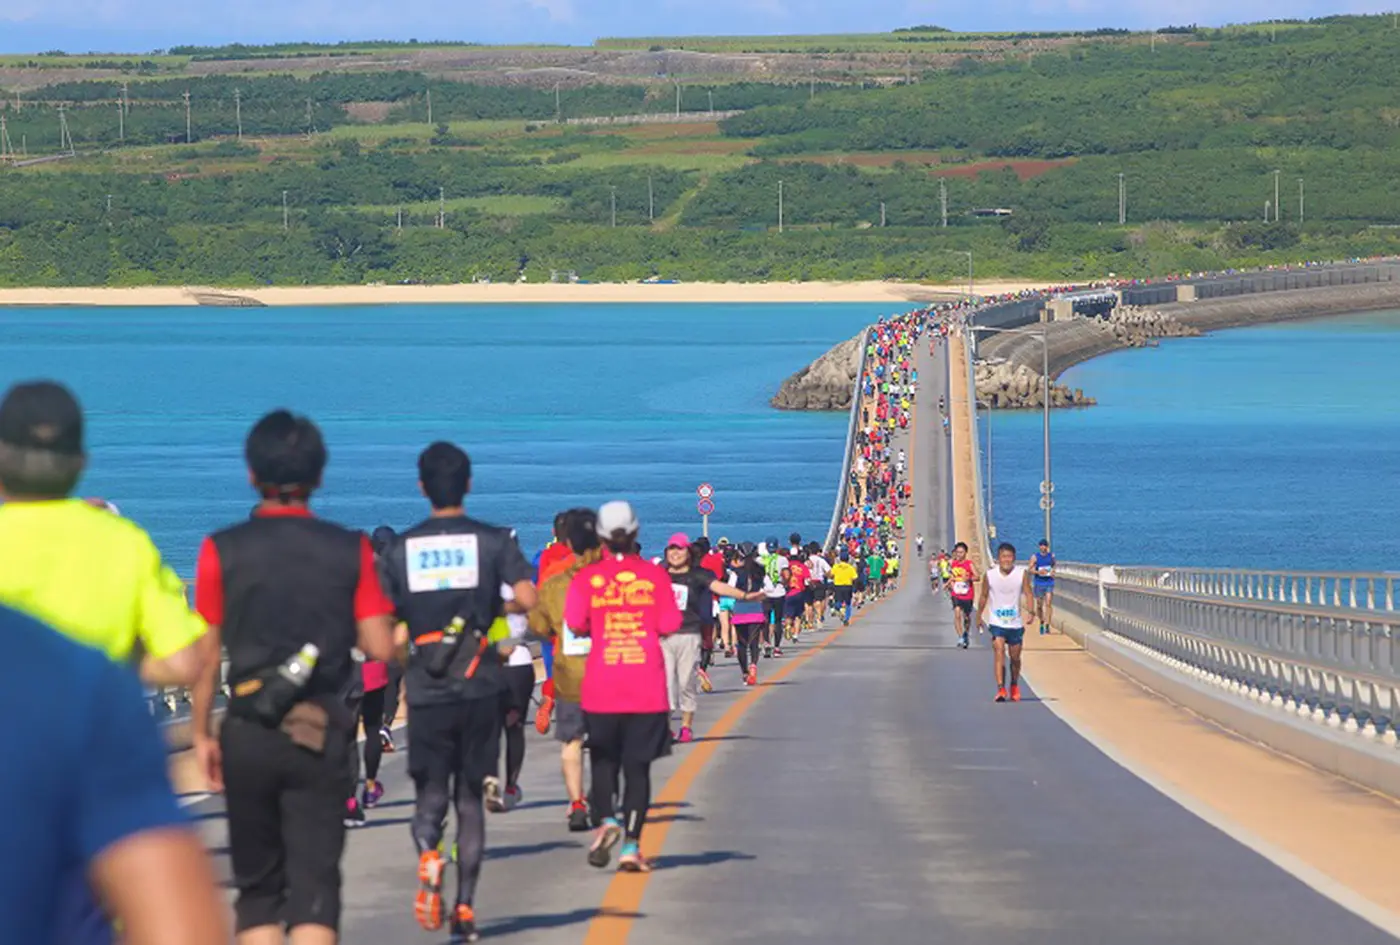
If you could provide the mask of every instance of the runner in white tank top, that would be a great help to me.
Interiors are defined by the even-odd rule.
[[[1030,578],[1024,566],[1017,566],[1016,548],[1004,542],[998,549],[997,567],[990,568],[984,575],[978,613],[980,622],[986,624],[992,637],[994,657],[994,673],[997,685],[996,702],[1020,701],[1019,683],[1022,646],[1025,629],[1025,615],[1033,613],[1034,607]],[[1008,694],[1005,678],[1005,665],[1008,655],[1010,664],[1010,686]]]

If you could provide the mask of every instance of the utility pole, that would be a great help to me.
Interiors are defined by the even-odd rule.
[[[185,107],[186,129],[186,141],[187,145],[192,143],[191,95],[187,89],[183,94],[183,98]]]
[[[1157,34],[1155,30],[1151,33],[1150,46],[1150,51],[1155,54],[1155,50],[1157,38]]]
[[[1120,226],[1125,224],[1126,220],[1126,200],[1125,177],[1124,173],[1118,173],[1119,195],[1118,223]]]
[[[106,213],[110,216],[112,209],[112,194],[106,194]]]
[[[14,151],[10,141],[7,125],[6,117],[0,113],[0,162],[11,161],[15,159]]]
[[[648,195],[648,214],[649,222],[654,223],[654,201],[653,178],[649,173],[647,177]]]
[[[946,228],[948,224],[947,191],[946,186],[946,179],[940,177],[939,182],[941,217],[941,227]]]
[[[554,87],[556,111],[556,115],[555,117],[556,123],[562,123],[561,99],[560,92],[561,84],[557,81]]]
[[[679,118],[681,111],[681,102],[682,88],[680,82],[676,82],[676,91],[675,116]]]
[[[1274,197],[1273,201],[1274,211],[1274,222],[1279,222],[1280,200],[1279,188],[1280,170],[1276,169],[1273,171],[1274,179]]]
[[[882,229],[886,226],[886,205],[884,201],[880,201],[880,225]]]
[[[401,206],[397,208],[396,218],[396,228],[398,233],[401,234],[403,229],[403,210]]]
[[[121,104],[123,112],[129,113],[129,92],[128,83],[125,79],[122,83],[122,93]]]
[[[283,189],[282,194],[283,226],[285,232],[289,230],[288,195],[288,191]]]
[[[1304,220],[1304,179],[1300,176],[1297,180],[1298,186],[1298,222],[1301,226]]]
[[[306,113],[307,135],[308,139],[314,136],[315,130],[313,120],[313,107],[312,98],[306,99]]]
[[[616,187],[611,185],[610,190],[611,224],[611,227],[615,228],[617,224],[616,209]]]
[[[75,154],[75,149],[67,121],[66,114],[66,106],[60,103],[57,108],[60,127],[60,152],[70,155]]]
[[[1264,218],[1264,222],[1270,222],[1271,201],[1267,200],[1265,201]]]
[[[235,87],[234,94],[236,119],[237,139],[240,143],[243,138],[243,132],[241,120],[241,90]]]
[[[815,94],[815,76],[809,76],[809,100],[814,100]]]
[[[426,91],[427,115],[427,125],[432,126],[433,122],[432,111],[431,90],[429,87]]]
[[[709,109],[709,113],[712,117],[714,113],[714,99],[713,90],[708,90]]]
[[[783,182],[781,179],[778,183],[778,231],[781,235],[784,231]]]
[[[439,187],[439,205],[438,228],[445,228],[445,188]]]
[[[124,132],[124,124],[125,112],[122,103],[118,102],[119,126],[119,141],[124,142],[125,135]]]

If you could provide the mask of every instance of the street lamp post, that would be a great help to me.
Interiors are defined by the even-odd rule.
[[[986,472],[985,476],[986,490],[986,523],[990,537],[995,538],[994,510],[993,445],[992,404],[978,400],[975,405],[979,409],[986,410],[987,420]]]
[[[969,250],[945,250],[951,254],[965,255],[968,260],[968,296],[970,300],[974,295],[974,267],[973,263],[974,257],[973,252]]]
[[[968,325],[970,332],[979,332],[1028,335],[1041,341],[1043,352],[1042,369],[1043,457],[1043,479],[1040,485],[1040,504],[1044,517],[1044,537],[1053,549],[1052,523],[1053,496],[1054,488],[1051,469],[1050,383],[1048,353],[1048,321],[1041,320],[1039,330],[1021,329],[1007,329]]]

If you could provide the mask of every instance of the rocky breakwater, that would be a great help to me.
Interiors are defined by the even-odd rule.
[[[863,333],[839,344],[784,381],[769,402],[774,408],[789,410],[848,410],[851,405],[856,379],[860,369]]]
[[[1096,401],[1079,389],[1071,389],[1054,381],[1065,369],[1112,350],[1153,345],[1159,338],[1197,335],[1200,331],[1152,308],[1120,307],[1105,318],[1077,318],[1051,322],[1045,326],[1050,376],[1050,405],[1055,408],[1090,406]],[[997,409],[1041,408],[1044,396],[1042,370],[1046,357],[1037,325],[1025,333],[986,336],[979,346],[975,376],[979,399]]]

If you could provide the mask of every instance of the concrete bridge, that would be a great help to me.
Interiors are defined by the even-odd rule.
[[[721,661],[697,719],[698,740],[657,765],[655,810],[643,845],[659,866],[649,877],[590,870],[580,836],[566,833],[556,744],[530,732],[521,807],[488,820],[488,852],[477,902],[485,941],[573,945],[686,945],[711,942],[1001,945],[1382,944],[1400,932],[1400,893],[1389,872],[1400,833],[1394,776],[1397,749],[1390,721],[1398,678],[1391,651],[1396,583],[1387,576],[1319,576],[1063,565],[1060,579],[1061,633],[1027,638],[1027,701],[993,705],[990,651],[980,636],[969,652],[956,649],[949,604],[931,593],[908,540],[904,583],[892,597],[761,667],[761,686],[745,689],[734,661]],[[963,538],[986,555],[965,346],[957,339],[934,355],[919,349],[921,392],[911,430],[901,441],[916,473],[909,533],[922,532],[932,548]],[[347,843],[344,941],[353,945],[442,942],[412,920],[415,858],[408,830],[412,797],[402,752],[385,758],[387,798]],[[177,764],[193,813],[227,872],[220,799],[202,795]],[[944,436],[934,405],[940,391],[950,400],[953,435]]]

